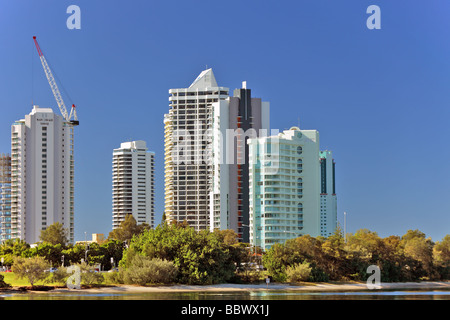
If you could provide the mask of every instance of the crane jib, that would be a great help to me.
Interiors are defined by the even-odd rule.
[[[74,126],[79,125],[79,120],[78,122],[77,114],[75,109],[75,105],[72,105],[70,116],[68,113],[62,97],[57,85],[54,77],[49,66],[37,41],[35,36],[33,36],[34,41],[45,73],[53,94],[57,103],[64,120],[68,122]],[[71,119],[73,115],[73,121]]]

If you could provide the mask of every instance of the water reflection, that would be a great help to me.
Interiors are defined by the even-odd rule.
[[[450,291],[369,291],[347,292],[315,292],[271,291],[244,291],[242,292],[183,292],[161,293],[56,293],[26,293],[0,294],[0,300],[450,300]]]

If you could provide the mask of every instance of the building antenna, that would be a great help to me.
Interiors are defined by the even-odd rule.
[[[34,52],[31,59],[31,106],[33,107],[34,90],[34,61],[33,56],[34,58]]]

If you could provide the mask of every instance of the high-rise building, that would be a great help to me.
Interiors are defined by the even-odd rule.
[[[232,229],[236,231],[241,241],[249,242],[248,156],[248,147],[246,143],[247,138],[259,137],[261,133],[266,136],[269,129],[269,104],[251,96],[251,92],[243,81],[242,88],[234,90],[233,98],[229,96],[229,88],[219,87],[211,68],[201,73],[189,88],[170,90],[170,111],[164,117],[165,129],[165,212],[168,220],[186,221],[197,230]]]
[[[202,72],[188,88],[174,89],[169,90],[170,111],[164,116],[165,138],[165,214],[168,221],[176,220],[180,222],[186,220],[196,231],[210,229],[210,194],[213,183],[213,167],[212,163],[213,143],[213,135],[211,134],[213,118],[213,105],[229,98],[229,89],[225,87],[219,87],[214,76],[212,69],[207,69]]]
[[[132,214],[138,224],[147,223],[152,229],[154,226],[154,212],[155,190],[154,175],[155,153],[147,150],[146,141],[134,141],[121,143],[120,148],[114,149],[113,154],[113,229],[118,228],[127,214]]]
[[[6,240],[11,239],[11,158],[9,154],[0,154],[0,243]]]
[[[25,119],[17,121],[12,125],[11,146],[11,238],[22,239],[29,243],[35,243],[39,241],[40,233],[53,223],[60,222],[68,232],[69,241],[73,243],[74,237],[74,139],[73,126],[58,115],[50,108],[40,108],[34,105],[31,114],[25,115]]]
[[[335,182],[335,164],[332,153],[331,151],[320,151],[321,188],[320,201],[321,215],[320,213],[321,235],[327,237],[331,235],[335,232],[337,225],[337,202]]]
[[[264,102],[259,98],[251,97],[251,89],[247,89],[247,84],[245,80],[240,88],[234,90],[233,96],[214,104],[213,109],[213,125],[212,129],[213,143],[213,184],[210,199],[210,206],[211,220],[210,229],[231,229],[237,232],[240,241],[249,242],[249,161],[247,139],[267,136],[270,125],[270,102]]]
[[[315,130],[301,130],[297,126],[276,135],[253,139],[249,139],[249,169],[250,183],[249,187],[250,199],[250,244],[266,249],[277,243],[283,243],[287,240],[303,235],[308,234],[315,237],[320,235],[320,174],[319,151],[319,133]]]

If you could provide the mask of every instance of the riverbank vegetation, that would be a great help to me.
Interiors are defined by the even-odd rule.
[[[292,268],[303,263],[309,263],[309,281],[326,281],[359,280],[365,281],[373,273],[366,273],[368,266],[375,265],[379,267],[381,272],[381,282],[396,282],[430,280],[450,280],[450,235],[445,236],[443,240],[435,243],[419,230],[408,230],[404,236],[391,236],[384,238],[379,237],[377,233],[363,228],[354,234],[348,234],[345,239],[341,231],[337,230],[334,235],[327,238],[318,237],[316,238],[306,235],[295,239],[289,240],[284,244],[276,244],[269,249],[262,258],[265,267],[275,280],[280,282],[289,281],[292,276]]]
[[[26,280],[30,285],[48,283],[64,286],[70,274],[65,267],[79,265],[81,272],[81,283],[86,285],[125,284],[147,285],[166,284],[191,284],[246,283],[263,281],[269,275],[277,282],[364,281],[371,275],[366,272],[369,265],[376,265],[381,269],[381,282],[396,282],[428,280],[450,280],[450,235],[435,243],[418,230],[410,230],[402,236],[379,237],[377,233],[365,229],[344,236],[340,228],[329,238],[304,236],[274,245],[265,252],[248,244],[238,242],[236,233],[231,230],[197,232],[185,223],[160,224],[154,229],[137,226],[131,215],[122,226],[101,243],[67,244],[62,234],[59,226],[46,232],[42,242],[33,247],[21,240],[9,240],[0,245],[0,254],[3,264],[14,271],[14,282],[8,273],[1,273],[0,287]]]

